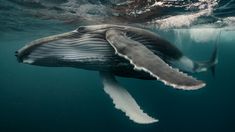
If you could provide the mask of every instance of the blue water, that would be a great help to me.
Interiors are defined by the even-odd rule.
[[[15,51],[22,47],[27,43],[38,38],[74,30],[81,23],[68,23],[62,19],[54,18],[37,15],[32,15],[30,11],[39,9],[39,4],[34,6],[25,4],[17,4],[16,1],[24,3],[19,0],[0,0],[0,80],[0,132],[72,132],[103,131],[120,132],[125,131],[142,132],[142,131],[153,132],[235,132],[235,81],[234,77],[235,73],[235,35],[234,26],[228,25],[220,27],[200,25],[196,27],[169,29],[153,29],[160,35],[178,46],[185,54],[196,60],[206,60],[210,55],[215,44],[218,43],[218,58],[219,62],[216,68],[216,74],[214,78],[209,71],[192,75],[207,83],[207,86],[199,90],[193,91],[186,91],[176,90],[170,87],[164,85],[158,81],[150,81],[126,78],[118,78],[119,82],[130,92],[144,111],[150,115],[159,119],[158,123],[143,125],[137,124],[128,119],[121,111],[115,109],[109,96],[105,94],[99,77],[98,72],[71,68],[51,68],[27,65],[18,63],[14,54]],[[234,6],[231,6],[222,11],[216,9],[215,14],[219,12],[222,19],[234,16]],[[49,3],[58,4],[64,0],[56,1],[50,0]],[[222,2],[221,6],[228,2]]]

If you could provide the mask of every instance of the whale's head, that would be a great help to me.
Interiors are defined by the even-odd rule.
[[[41,61],[43,61],[43,56],[50,56],[51,52],[49,48],[54,49],[52,48],[59,48],[57,44],[63,43],[72,44],[72,40],[71,42],[65,41],[68,40],[71,38],[76,38],[77,35],[78,37],[78,32],[74,31],[70,31],[72,32],[62,33],[64,34],[55,35],[38,39],[31,42],[26,45],[20,49],[15,52],[15,56],[17,57],[18,62],[23,63],[29,64],[33,64],[37,65]],[[51,47],[47,47],[44,45],[46,45],[50,46],[48,45],[49,43]],[[50,63],[53,63],[53,61],[50,61]],[[53,58],[52,56],[51,59]],[[54,61],[56,61],[55,59]],[[54,44],[54,47],[53,46]],[[38,61],[35,61],[36,60]]]
[[[98,63],[99,62],[104,61],[112,57],[115,53],[111,46],[108,43],[105,38],[105,33],[106,29],[110,28],[110,25],[98,25],[96,26],[82,26],[73,31],[57,35],[50,36],[35,40],[31,42],[22,48],[16,51],[15,54],[19,62],[32,65],[44,66],[55,67],[70,67],[83,68],[83,67],[87,68],[87,65],[93,65],[97,67]]]

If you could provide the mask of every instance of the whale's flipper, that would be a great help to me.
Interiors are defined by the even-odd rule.
[[[119,85],[114,76],[110,73],[99,72],[102,78],[103,83],[105,92],[111,97],[115,106],[115,108],[119,109],[125,113],[130,119],[137,123],[143,124],[147,124],[157,122],[158,120],[151,117],[145,113],[141,109],[134,99],[128,92],[128,91]]]
[[[200,88],[206,85],[205,84],[205,83],[185,74],[171,67],[160,58],[142,44],[139,42],[134,40],[127,36],[126,36],[125,32],[117,29],[112,29],[106,32],[106,38],[111,45],[115,50],[116,53],[120,56],[130,61],[131,64],[134,65],[136,70],[142,70],[148,73],[157,79],[163,82],[167,85],[171,86],[175,88],[187,90],[192,90]]]

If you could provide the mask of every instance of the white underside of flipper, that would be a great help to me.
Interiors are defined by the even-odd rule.
[[[142,124],[149,124],[151,123],[158,122],[158,120],[151,117],[147,114],[143,112],[143,111],[132,96],[129,94],[127,90],[120,86],[113,75],[108,73],[104,73],[100,72],[101,75],[104,87],[104,91],[111,97],[116,108],[122,111],[132,120],[137,123]]]

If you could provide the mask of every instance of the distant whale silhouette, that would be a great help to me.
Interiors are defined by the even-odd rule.
[[[99,71],[103,81],[105,93],[108,93],[113,100],[115,107],[125,112],[128,117],[135,122],[144,124],[156,122],[158,120],[151,117],[142,111],[136,102],[128,92],[118,84],[114,76],[118,76],[136,78],[148,80],[156,79],[162,82],[166,85],[179,89],[189,90],[193,90],[201,88],[205,86],[205,83],[192,77],[180,71],[192,72],[190,73],[205,71],[209,69],[214,69],[214,67],[217,62],[217,50],[215,49],[210,60],[205,62],[196,62],[187,57],[176,47],[153,32],[140,28],[129,26],[127,26],[105,24],[101,25],[82,26],[71,32],[39,39],[34,41],[17,51],[16,54],[19,62],[35,65],[53,67],[73,67]]]

